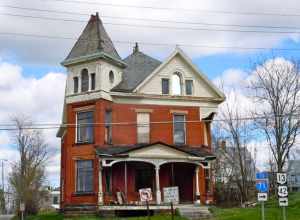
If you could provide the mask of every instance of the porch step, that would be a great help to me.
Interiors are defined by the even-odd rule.
[[[192,205],[190,206],[183,206],[178,208],[180,213],[182,216],[191,220],[196,220],[209,219],[213,216],[212,215],[209,210],[207,206]]]
[[[63,212],[65,217],[69,217],[86,216],[95,216],[97,213],[97,206],[93,205],[81,204],[83,205],[69,205],[64,207]]]

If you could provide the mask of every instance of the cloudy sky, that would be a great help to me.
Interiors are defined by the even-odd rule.
[[[243,94],[241,87],[253,62],[266,57],[300,58],[299,51],[290,49],[299,48],[300,18],[300,7],[297,0],[287,0],[284,4],[279,0],[258,0],[246,1],[224,0],[205,0],[200,1],[192,0],[179,1],[131,0],[116,1],[110,0],[2,0],[0,6],[0,123],[7,123],[13,115],[30,115],[35,122],[59,122],[61,117],[65,80],[65,70],[59,63],[64,59],[84,27],[91,13],[99,12],[105,26],[121,56],[126,57],[132,50],[133,42],[140,42],[140,47],[143,52],[162,60],[178,45],[192,58],[195,64],[212,80],[217,83],[221,80],[230,88],[238,88],[238,93]],[[55,138],[55,129],[44,132],[48,143],[57,153],[47,168],[50,183],[58,186],[59,160],[59,140]],[[15,159],[15,151],[10,142],[10,133],[0,130],[0,158]],[[289,50],[276,50],[276,48],[289,48]]]

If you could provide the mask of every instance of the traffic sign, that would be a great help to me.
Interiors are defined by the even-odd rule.
[[[285,184],[286,184],[287,180],[287,174],[285,173],[277,173],[277,183],[282,185]]]
[[[262,181],[257,181],[256,184],[256,189],[260,192],[268,192],[268,187],[269,189],[268,185],[268,181],[260,180]]]
[[[268,194],[266,193],[258,193],[257,195],[258,201],[265,202],[263,201],[267,201],[268,197]]]
[[[150,201],[154,198],[152,198],[152,193],[151,188],[142,188],[144,189],[139,189],[140,199],[142,202],[149,201]]]
[[[283,186],[278,186],[278,196],[281,197],[287,197],[288,195],[288,187],[285,185],[281,185]]]
[[[279,198],[279,206],[283,207],[288,206],[288,198],[286,197],[284,198]]]
[[[257,173],[256,174],[256,180],[267,180],[268,178],[268,173],[266,172],[259,172]]]

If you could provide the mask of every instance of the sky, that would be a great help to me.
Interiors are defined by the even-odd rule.
[[[131,53],[134,42],[139,42],[140,50],[158,59],[163,60],[172,52],[177,44],[188,54],[201,71],[207,75],[209,79],[216,83],[221,80],[230,88],[240,87],[241,83],[247,78],[247,74],[253,67],[253,63],[260,61],[267,58],[276,57],[300,59],[300,44],[299,40],[300,26],[300,7],[297,0],[286,0],[283,8],[282,0],[257,0],[247,1],[225,0],[187,0],[183,1],[177,0],[170,1],[154,0],[125,0],[121,1],[111,0],[8,0],[2,0],[0,6],[0,123],[9,123],[12,116],[20,115],[30,116],[34,122],[60,122],[61,117],[66,75],[66,70],[59,64],[67,55],[86,24],[91,13],[98,12],[120,55],[124,58]],[[44,132],[48,145],[57,153],[51,159],[47,167],[47,172],[49,184],[59,186],[59,155],[60,145],[59,140],[55,136],[56,130],[48,130]],[[16,152],[10,140],[11,134],[5,131],[0,131],[0,158],[16,160]],[[279,50],[275,48],[296,48],[297,50]],[[239,47],[249,49],[235,49]],[[260,161],[264,160],[263,155]],[[242,90],[237,91],[242,94]]]

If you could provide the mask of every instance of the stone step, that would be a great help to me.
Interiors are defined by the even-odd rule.
[[[187,218],[191,220],[196,220],[209,219],[213,216],[212,215],[208,209],[208,207],[204,206],[188,206],[190,207],[185,207],[179,208],[179,211],[182,216]]]

